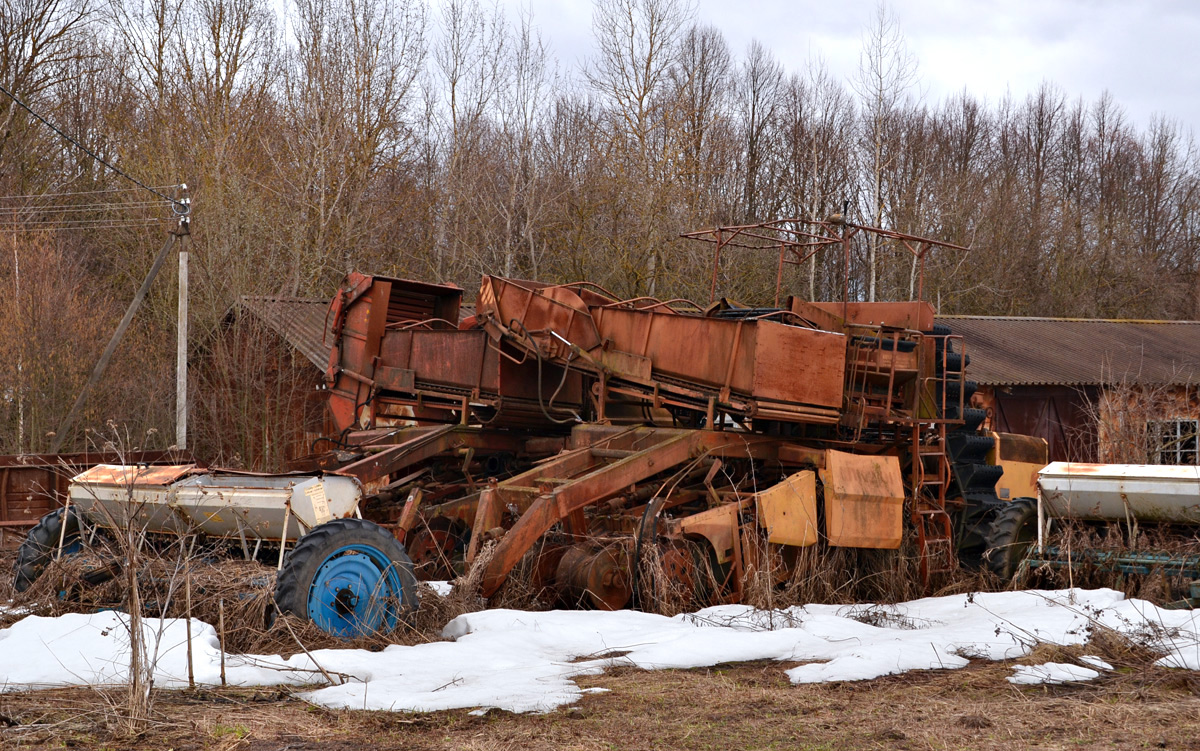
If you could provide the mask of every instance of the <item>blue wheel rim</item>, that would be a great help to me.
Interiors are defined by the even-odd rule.
[[[342,638],[354,638],[392,630],[397,625],[404,596],[401,580],[395,564],[372,545],[351,544],[340,547],[324,560],[313,579],[309,592],[307,606],[309,618],[324,631]]]

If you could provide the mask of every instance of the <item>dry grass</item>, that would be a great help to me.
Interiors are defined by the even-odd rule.
[[[649,672],[626,668],[578,679],[580,686],[606,688],[610,692],[586,696],[574,705],[544,715],[516,715],[500,711],[472,717],[464,710],[416,714],[329,710],[312,707],[279,690],[159,691],[154,722],[142,737],[122,738],[107,730],[104,698],[91,691],[65,690],[0,696],[0,745],[7,749],[79,748],[260,750],[431,749],[698,749],[971,749],[1200,748],[1200,695],[1182,672],[1154,668],[1137,659],[1128,665],[1120,662],[1125,645],[1096,641],[1084,648],[1040,648],[1023,662],[1070,659],[1081,654],[1101,654],[1118,668],[1112,675],[1088,684],[1016,688],[1007,682],[1010,664],[978,662],[960,671],[926,671],[862,682],[792,686],[783,673],[790,663],[756,662],[694,670]]]

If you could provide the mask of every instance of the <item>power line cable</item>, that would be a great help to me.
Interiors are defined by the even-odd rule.
[[[78,219],[54,220],[34,220],[23,222],[10,219],[0,219],[0,227],[12,229],[27,227],[52,226],[69,227],[86,227],[101,224],[106,224],[118,222],[157,222],[162,220],[147,217],[102,217],[90,219],[82,218]]]
[[[80,213],[94,211],[117,210],[128,210],[154,208],[162,208],[161,202],[152,201],[144,202],[116,203],[99,203],[59,206],[44,206],[0,207],[0,215]]]
[[[103,189],[80,191],[74,191],[50,193],[6,195],[0,196],[0,200],[27,199],[34,199],[97,194],[135,192],[141,188],[107,188]],[[174,185],[152,186],[155,190],[159,190],[182,187],[178,184],[172,184]]]
[[[0,92],[6,95],[15,103],[67,141],[115,173],[143,189],[171,203],[174,212],[180,216],[187,216],[190,212],[189,203],[167,196],[124,172],[111,164],[94,152],[50,122],[18,98],[6,88],[0,85]]]
[[[25,227],[17,225],[5,226],[0,226],[0,231],[5,232],[15,231],[20,232],[55,232],[82,229],[104,229],[137,228],[156,226],[160,225],[160,219],[146,222],[136,223],[103,224],[83,226],[71,225],[66,225],[43,227]]]

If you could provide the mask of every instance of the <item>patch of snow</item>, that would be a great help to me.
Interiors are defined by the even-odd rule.
[[[1079,661],[1099,670],[1110,671],[1114,669],[1112,665],[1108,663],[1098,656],[1090,655],[1084,655],[1079,658]]]
[[[1095,670],[1067,663],[1057,663],[1051,662],[1039,665],[1029,666],[1019,665],[1014,667],[1014,675],[1007,679],[1010,683],[1022,685],[1047,684],[1058,684],[1070,682],[1088,681],[1099,677],[1099,673]]]
[[[1164,610],[1109,590],[1058,590],[955,595],[884,606],[807,605],[767,612],[729,604],[671,618],[639,612],[488,610],[460,615],[445,626],[442,641],[411,646],[393,645],[380,652],[345,649],[320,650],[286,659],[269,655],[226,655],[228,681],[233,685],[324,684],[318,665],[341,683],[305,692],[307,701],[334,708],[428,711],[461,708],[499,708],[516,712],[550,711],[595,691],[581,689],[573,679],[623,665],[646,669],[695,668],[730,662],[771,659],[791,665],[786,673],[794,683],[863,680],[914,670],[962,668],[973,659],[1000,660],[1024,656],[1039,642],[1067,645],[1084,644],[1097,623],[1152,645],[1167,655],[1160,663],[1200,669],[1200,627],[1193,612]],[[0,674],[6,691],[50,686],[122,683],[127,675],[128,635],[120,614],[110,612],[49,618],[29,617],[0,632]],[[162,627],[155,685],[186,686],[184,621],[147,619],[147,629]],[[198,684],[218,683],[220,653],[213,627],[193,620],[194,669]],[[1069,665],[1072,681],[1095,670]]]
[[[422,583],[427,585],[439,596],[443,597],[449,595],[453,587],[452,583],[447,581],[432,580],[434,581],[426,581]]]

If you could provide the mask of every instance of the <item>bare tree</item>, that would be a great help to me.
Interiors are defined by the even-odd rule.
[[[93,14],[92,0],[4,0],[0,15],[0,82],[17,97],[33,103],[39,95],[62,80],[63,72],[71,69],[63,64],[84,53],[88,22]],[[10,100],[3,103],[3,118],[0,122],[0,150],[6,144],[11,134],[11,126],[17,110],[15,103]]]
[[[173,71],[179,59],[178,45],[185,14],[185,0],[109,0],[107,10],[109,21],[128,56],[131,65],[124,71],[153,110],[165,110],[169,89],[173,84]]]
[[[504,184],[496,186],[496,204],[504,225],[501,251],[502,267],[506,275],[512,275],[516,262],[516,251],[519,246],[524,253],[526,267],[533,279],[538,277],[541,253],[536,235],[551,206],[552,189],[542,174],[540,161],[547,145],[541,135],[553,106],[552,91],[563,82],[527,12],[520,16],[505,65],[508,71],[508,79],[498,95],[498,110],[500,153],[506,169],[493,173],[502,177]]]
[[[395,165],[411,148],[407,116],[415,81],[423,63],[425,51],[425,17],[423,8],[415,3],[378,0],[300,0],[294,21],[297,47],[285,75],[284,101],[292,115],[275,161],[280,180],[299,218],[292,223],[292,260],[290,294],[296,294],[314,277],[338,278],[352,267],[366,239],[379,230],[373,219],[385,215],[385,206],[371,203],[371,178]]]
[[[760,206],[764,177],[763,173],[768,163],[768,153],[780,97],[780,91],[784,80],[783,69],[770,52],[757,41],[752,41],[740,70],[736,87],[744,148],[743,167],[744,176],[743,207],[747,221],[764,220],[763,213],[774,214],[775,206]]]
[[[729,140],[728,113],[733,64],[727,43],[720,30],[712,26],[692,25],[681,40],[676,62],[671,71],[671,81],[681,108],[681,146],[683,154],[680,175],[687,187],[688,214],[699,218],[714,212],[716,206],[709,200],[721,194],[716,186],[730,167],[722,154]]]
[[[439,99],[446,119],[437,135],[444,160],[439,200],[435,206],[434,229],[435,274],[440,280],[456,277],[462,254],[459,246],[468,244],[469,228],[480,207],[480,189],[483,142],[498,92],[506,82],[509,33],[502,10],[497,6],[488,11],[476,0],[451,0],[441,7],[441,33],[432,52],[435,102]]]
[[[863,117],[863,140],[867,154],[866,174],[869,180],[870,220],[876,226],[881,226],[884,216],[884,186],[885,172],[888,166],[885,150],[888,129],[893,125],[897,109],[918,83],[917,59],[908,49],[896,17],[881,0],[877,6],[872,23],[864,35],[858,70],[851,83],[861,102]],[[873,302],[876,298],[879,239],[873,235],[868,241],[868,262],[867,299]]]
[[[624,261],[634,289],[656,294],[659,281],[662,248],[667,236],[659,224],[667,209],[668,195],[678,174],[679,100],[669,88],[671,70],[677,58],[679,45],[694,9],[682,0],[597,0],[593,9],[592,27],[598,55],[585,70],[586,79],[611,107],[610,147],[625,174],[623,182],[633,200],[637,228],[631,255]]]

